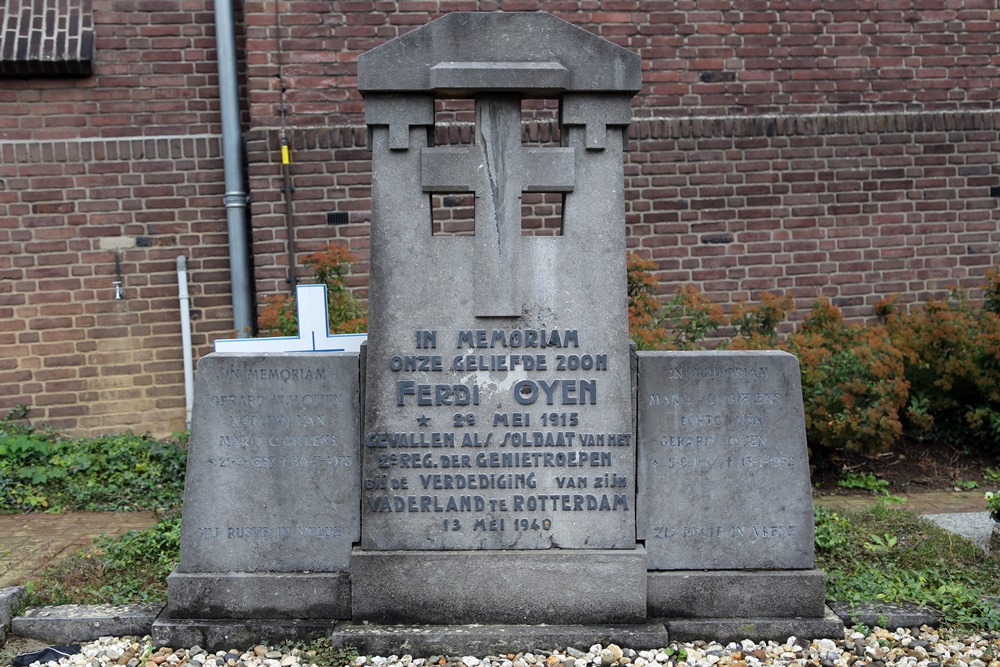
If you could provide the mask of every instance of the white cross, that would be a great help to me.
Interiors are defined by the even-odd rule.
[[[245,352],[270,353],[312,351],[339,352],[359,352],[361,346],[367,339],[367,334],[347,334],[333,335],[329,334],[327,299],[327,289],[325,285],[298,285],[296,289],[296,304],[299,334],[293,337],[271,337],[215,340],[215,352]]]

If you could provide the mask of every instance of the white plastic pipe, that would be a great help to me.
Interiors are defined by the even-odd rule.
[[[183,362],[184,374],[186,418],[186,427],[190,429],[194,401],[193,378],[193,367],[191,333],[190,312],[186,260],[185,256],[177,256],[177,270],[182,333]]]

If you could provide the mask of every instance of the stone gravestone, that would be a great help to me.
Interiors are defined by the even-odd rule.
[[[328,631],[335,619],[350,616],[350,561],[352,546],[359,536],[359,356],[321,352],[263,353],[213,353],[199,360],[186,476],[181,535],[181,559],[178,568],[168,578],[168,605],[155,630],[158,642],[174,645],[193,641],[203,646],[247,642]],[[320,619],[289,626],[286,619]]]
[[[359,60],[359,87],[365,96],[373,163],[370,302],[363,451],[362,536],[353,559],[355,620],[414,622],[621,622],[645,618],[645,553],[635,540],[635,454],[627,325],[623,180],[623,148],[632,95],[641,88],[638,56],[548,14],[453,13],[364,54]],[[435,98],[475,98],[474,144],[456,147],[433,147]],[[521,102],[529,98],[557,98],[561,109],[562,146],[525,146],[521,139]],[[521,195],[527,191],[564,194],[562,236],[522,237]],[[436,193],[475,194],[475,231],[473,236],[433,236],[431,196]],[[569,590],[600,595],[603,605],[583,605]]]
[[[753,631],[758,635],[804,634],[836,633],[838,622],[825,617],[825,577],[814,568],[813,511],[799,369],[795,356],[779,351],[728,352],[724,351],[641,353],[639,357],[638,406],[638,538],[645,541],[649,568],[649,607],[651,615],[677,619],[667,624],[675,640],[683,636],[747,636],[747,618],[765,619]]]

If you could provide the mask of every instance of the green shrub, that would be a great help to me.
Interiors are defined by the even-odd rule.
[[[26,411],[16,410],[0,420],[0,508],[6,512],[39,511],[73,511],[145,510],[180,507],[183,490],[186,449],[176,442],[157,440],[148,435],[123,434],[102,436],[94,438],[64,437],[50,431],[40,431],[21,421]]]

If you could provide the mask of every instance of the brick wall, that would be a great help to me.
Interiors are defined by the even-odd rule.
[[[249,146],[258,291],[261,296],[288,289],[286,234],[277,156],[279,128],[284,127],[294,151],[292,213],[297,251],[312,251],[328,238],[341,239],[361,258],[354,279],[362,296],[367,269],[368,155],[363,150],[363,99],[356,93],[356,56],[445,12],[463,10],[548,11],[643,55],[644,87],[635,100],[627,169],[629,247],[658,261],[661,292],[668,293],[681,282],[693,282],[727,305],[772,289],[795,294],[798,318],[818,294],[830,297],[852,317],[871,317],[873,303],[891,293],[910,301],[944,296],[953,285],[974,288],[1000,257],[996,204],[1000,174],[995,158],[997,137],[993,107],[1000,90],[1000,35],[995,4],[985,0],[960,0],[952,3],[800,0],[666,2],[629,0],[340,2],[332,5],[305,0],[247,1],[248,91],[253,129]],[[326,211],[347,212],[350,224],[326,226]],[[437,141],[450,144],[462,140],[454,126]],[[466,120],[469,114],[447,114],[438,109],[441,121]]]
[[[793,294],[799,319],[818,296],[829,297],[851,318],[871,318],[875,302],[894,294],[904,303],[945,297],[953,286],[976,290],[986,272],[1000,263],[1000,114],[990,111],[942,112],[880,113],[804,116],[637,119],[631,127],[626,169],[626,217],[629,248],[658,262],[657,276],[664,294],[685,283],[693,283],[723,305],[756,298],[764,290]],[[364,127],[299,128],[288,133],[293,152],[293,215],[299,249],[313,251],[332,238],[347,244],[359,259],[352,280],[363,297],[367,266],[370,165],[363,151]],[[280,144],[278,131],[254,131],[250,147],[257,290],[262,294],[284,289],[284,205],[274,162]],[[469,133],[438,131],[438,144],[460,143]],[[346,211],[350,224],[327,226],[326,211]],[[554,124],[541,132],[557,134]]]
[[[972,288],[999,259],[1000,121],[993,110],[1000,93],[1000,33],[995,0],[836,0],[550,0],[245,0],[238,8],[256,300],[289,290],[286,224],[291,220],[298,258],[338,238],[360,258],[349,282],[363,299],[367,283],[370,165],[355,67],[358,55],[445,12],[463,10],[546,10],[641,54],[645,85],[636,98],[626,166],[629,247],[657,261],[661,292],[691,281],[727,305],[765,290],[790,290],[800,314],[817,295],[831,296],[851,317],[871,318],[873,302],[892,293],[909,302],[942,295],[954,284]],[[184,425],[174,260],[179,253],[190,258],[197,355],[207,352],[213,338],[231,333],[225,215],[223,209],[212,0],[91,0],[96,38],[92,78],[0,80],[0,382],[16,389],[0,396],[0,409],[27,402],[35,419],[84,433],[132,428],[164,434]],[[468,106],[440,105],[439,144],[468,142]],[[550,143],[559,140],[551,105],[527,113],[524,140]],[[468,233],[468,202],[441,199],[436,207],[441,232]],[[555,201],[537,201],[524,215],[549,218],[525,233],[551,233]],[[114,245],[121,249],[127,299],[113,300]],[[292,146],[291,183],[281,175],[280,144],[283,133]]]
[[[212,4],[209,0],[91,0],[95,37],[93,76],[82,78],[0,78],[0,387],[0,415],[18,403],[31,406],[31,419],[82,434],[132,430],[163,435],[184,428],[184,397],[176,256],[187,255],[196,356],[209,352],[211,339],[232,332],[219,128]],[[115,248],[119,249],[125,299],[114,300]]]
[[[1000,97],[1000,17],[994,0],[894,0],[560,0],[353,0],[333,3],[314,0],[246,0],[249,104],[254,126],[278,126],[282,106],[288,125],[361,124],[363,104],[356,90],[356,56],[445,12],[470,10],[547,11],[642,55],[645,86],[635,102],[637,116],[735,115],[841,113],[881,110],[989,109]]]

